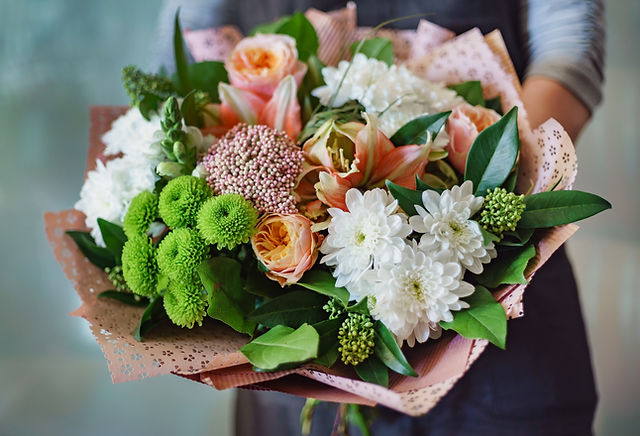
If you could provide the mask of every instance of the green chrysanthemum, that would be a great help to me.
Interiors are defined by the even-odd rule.
[[[148,191],[143,191],[132,200],[123,221],[123,230],[129,239],[135,235],[147,233],[151,224],[158,216],[158,197],[154,194]]]
[[[485,230],[493,233],[499,237],[506,231],[514,231],[519,221],[526,206],[524,202],[524,195],[517,195],[502,188],[497,188],[488,191],[485,197],[479,222]]]
[[[161,217],[170,228],[196,227],[197,215],[200,208],[205,201],[213,195],[205,180],[191,176],[182,176],[172,180],[165,186],[160,195],[159,200],[159,212]]]
[[[171,282],[164,295],[164,307],[167,314],[173,323],[181,327],[192,328],[196,322],[201,326],[206,312],[207,304],[206,297],[202,292],[201,286],[193,282],[183,283]]]
[[[345,364],[355,366],[361,363],[365,360],[373,353],[375,344],[374,341],[374,333],[373,324],[370,316],[364,314],[351,312],[342,324],[338,332],[339,351],[341,354],[341,359]]]
[[[231,249],[241,243],[246,243],[254,232],[258,217],[258,213],[251,203],[239,194],[225,194],[206,200],[198,215],[198,230],[208,244],[217,244],[218,249],[224,248]]]
[[[144,235],[133,235],[124,245],[122,252],[122,270],[124,278],[130,290],[134,293],[144,296],[149,297],[156,294],[156,290],[158,277],[158,267],[156,259],[156,251],[153,246],[151,239]]]
[[[195,230],[183,228],[173,230],[163,239],[158,248],[158,265],[162,273],[167,276],[170,280],[183,283],[191,281],[200,263],[204,260],[208,253],[208,247],[204,241]]]

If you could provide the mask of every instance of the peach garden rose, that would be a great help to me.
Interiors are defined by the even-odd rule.
[[[447,132],[450,137],[450,142],[447,148],[449,153],[448,158],[453,167],[460,173],[464,173],[465,169],[467,155],[475,139],[481,131],[498,121],[500,119],[500,115],[492,109],[485,108],[481,106],[473,106],[467,103],[464,103],[455,107],[448,119],[447,126]]]
[[[277,281],[282,285],[296,283],[306,271],[312,267],[317,258],[319,246],[323,240],[323,236],[311,231],[312,222],[304,216],[297,214],[286,215],[282,214],[268,214],[259,220],[256,227],[256,232],[251,239],[251,243],[256,256],[269,270],[267,276],[273,280]]]
[[[225,63],[225,67],[228,73],[231,84],[240,89],[252,92],[265,100],[269,100],[281,81],[288,75],[292,75],[295,79],[298,87],[307,71],[306,63],[299,61],[296,46],[296,42],[291,36],[276,34],[259,34],[255,36],[242,39],[233,50]]]

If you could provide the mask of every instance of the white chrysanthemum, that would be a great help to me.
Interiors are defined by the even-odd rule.
[[[349,65],[349,61],[341,61],[337,67],[326,67],[321,71],[326,85],[316,89],[311,93],[320,99],[322,104],[328,105],[339,86],[341,87],[333,103],[336,108],[351,100],[355,100],[364,106],[366,113],[380,115],[380,129],[389,137],[410,120],[422,115],[444,111],[452,108],[462,101],[455,92],[441,85],[419,77],[411,72],[406,67],[395,65],[389,66],[384,62],[367,57],[359,52],[353,59],[350,69],[341,85],[340,83]]]
[[[422,198],[424,208],[419,205],[414,206],[419,215],[412,216],[409,221],[413,230],[422,234],[418,248],[426,252],[433,252],[440,256],[447,256],[456,261],[474,274],[480,274],[483,269],[482,264],[490,262],[491,258],[496,256],[493,242],[485,246],[483,237],[479,224],[470,219],[481,207],[483,203],[483,198],[473,196],[473,185],[471,181],[466,181],[460,186],[455,186],[450,190],[446,190],[439,194],[431,190],[423,191]]]
[[[361,298],[368,296],[371,315],[384,323],[399,341],[407,341],[411,347],[416,342],[425,342],[429,337],[436,338],[441,335],[440,321],[453,321],[452,311],[456,311],[470,306],[459,298],[473,294],[474,289],[472,285],[461,280],[462,268],[457,262],[449,262],[421,251],[414,240],[413,245],[405,244],[402,253],[402,260],[398,263],[382,263],[376,268],[366,272],[357,286]]]
[[[109,161],[105,164],[98,160],[95,170],[89,172],[80,193],[80,200],[75,204],[75,208],[83,212],[86,216],[85,224],[91,229],[91,233],[98,245],[105,246],[97,223],[97,219],[102,218],[108,221],[121,225],[131,200],[141,192],[146,190],[153,191],[155,183],[158,179],[153,166],[149,166],[148,162],[128,156]]]
[[[346,286],[357,281],[362,274],[373,266],[387,262],[398,262],[401,258],[401,252],[405,244],[405,239],[411,232],[405,215],[396,213],[398,203],[392,196],[382,189],[377,188],[363,193],[354,188],[346,192],[345,201],[348,211],[330,207],[328,211],[332,218],[328,230],[328,234],[319,250],[325,255],[320,262],[335,267],[333,273],[338,287]]]
[[[134,155],[157,161],[158,163],[163,159],[164,154],[160,146],[156,142],[156,132],[161,131],[160,117],[156,114],[152,115],[150,120],[146,120],[141,114],[137,107],[133,107],[113,122],[110,130],[103,135],[102,139],[105,145],[105,155],[114,155],[120,153],[127,155]]]

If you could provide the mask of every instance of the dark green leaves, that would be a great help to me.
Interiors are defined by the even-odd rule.
[[[366,57],[383,61],[389,66],[393,65],[394,57],[392,44],[390,39],[382,37],[377,37],[353,43],[350,48],[351,54],[353,57],[356,53],[363,53]]]
[[[528,262],[537,254],[533,244],[529,244],[523,247],[503,249],[500,250],[497,258],[487,265],[485,265],[483,272],[476,277],[476,282],[489,288],[495,288],[502,284],[524,284],[528,283],[524,275]]]
[[[91,263],[102,269],[116,266],[116,259],[112,252],[106,248],[96,245],[94,240],[88,232],[68,231],[65,233],[72,238],[80,250],[87,258]]]
[[[327,271],[315,269],[307,272],[297,284],[298,285],[326,296],[338,299],[346,307],[348,303],[350,295],[348,291],[343,287],[337,288],[335,285],[335,278]]]
[[[562,225],[580,220],[591,216],[611,207],[610,203],[597,195],[580,191],[570,190],[543,192],[525,197],[526,208],[518,224],[518,228],[541,228]]]
[[[322,321],[313,325],[319,335],[318,357],[315,362],[330,368],[333,365],[339,356],[337,336],[339,328],[345,317],[340,317],[338,318]]]
[[[481,286],[477,286],[475,292],[464,300],[470,305],[470,308],[455,312],[453,321],[449,322],[439,322],[444,329],[453,330],[466,338],[475,339],[486,339],[500,348],[504,349],[506,344],[506,325],[507,321],[505,312],[501,305],[495,300],[490,292],[485,288]]]
[[[363,381],[380,385],[388,388],[389,377],[387,368],[374,354],[358,365],[354,367],[356,373]]]
[[[186,95],[192,88],[189,75],[189,70],[187,53],[185,47],[179,20],[179,8],[175,15],[174,24],[174,34],[173,38],[174,56],[176,66],[177,84],[178,89],[181,95]]]
[[[101,218],[97,218],[97,222],[101,232],[102,237],[105,243],[106,247],[112,254],[115,257],[117,265],[121,265],[121,257],[122,249],[127,239],[121,226],[112,223]]]
[[[485,195],[488,190],[502,185],[509,175],[516,161],[519,149],[519,139],[517,123],[517,106],[515,106],[497,122],[483,130],[476,138],[469,151],[467,158],[464,179],[473,181],[475,195]]]
[[[240,349],[247,359],[256,367],[262,370],[269,371],[279,370],[283,365],[292,365],[302,363],[317,357],[319,341],[319,335],[313,327],[307,324],[303,324],[296,331],[292,328],[281,325],[276,326],[266,333],[255,339]]]
[[[404,375],[417,377],[418,375],[408,362],[402,352],[392,335],[384,324],[379,321],[374,321],[375,337],[375,355],[379,358],[381,362],[394,371]]]
[[[327,298],[314,292],[305,291],[291,291],[279,297],[269,300],[248,315],[249,320],[260,323],[268,327],[273,327],[280,324],[295,328],[305,323],[315,323],[323,320],[327,318],[327,314],[322,307],[327,302]]]
[[[429,137],[435,138],[438,133],[441,129],[451,113],[450,111],[421,116],[410,121],[400,128],[390,139],[396,146],[415,144],[421,145],[426,143]]]
[[[415,208],[415,205],[422,205],[422,191],[415,190],[403,187],[387,180],[386,185],[389,191],[397,201],[402,210],[410,216],[417,215],[418,213]]]
[[[206,61],[190,64],[188,68],[190,81],[194,89],[198,89],[207,92],[212,99],[213,102],[218,102],[218,84],[221,82],[228,82],[228,75],[223,63],[216,61]]]
[[[202,262],[198,269],[198,273],[202,283],[207,291],[209,300],[208,315],[213,318],[222,321],[240,333],[253,334],[256,324],[245,316],[253,309],[254,297],[243,290],[242,272],[240,263],[236,260],[224,257],[216,257]]]
[[[461,83],[448,86],[448,88],[454,90],[457,94],[463,98],[470,104],[476,106],[476,105],[485,106],[485,100],[483,96],[482,86],[480,81],[469,81]]]
[[[112,299],[123,303],[129,305],[133,306],[144,307],[148,305],[150,301],[146,298],[131,293],[112,290],[106,290],[97,295],[99,299]]]
[[[317,35],[313,26],[302,13],[297,12],[292,15],[283,17],[274,22],[261,25],[252,30],[251,35],[259,33],[285,34],[293,37],[296,41],[296,46],[300,60],[306,61],[309,56],[317,54],[319,44]]]
[[[132,333],[133,337],[139,342],[141,342],[144,336],[154,327],[162,321],[166,316],[163,306],[163,297],[152,297],[138,324]]]

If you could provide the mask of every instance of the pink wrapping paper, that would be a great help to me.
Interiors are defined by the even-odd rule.
[[[329,369],[313,365],[272,373],[255,373],[239,350],[249,339],[218,322],[208,320],[203,327],[188,330],[169,325],[158,327],[142,342],[136,342],[131,333],[144,310],[95,297],[98,293],[111,287],[106,274],[87,260],[64,232],[68,230],[86,230],[83,216],[79,211],[69,210],[44,215],[46,233],[57,260],[81,298],[82,306],[71,314],[85,318],[105,355],[114,383],[164,374],[174,373],[219,389],[238,387],[274,390],[331,401],[383,405],[414,416],[428,412],[466,372],[487,346],[487,341],[466,339],[448,332],[440,340],[427,342],[406,351],[407,357],[421,377],[415,378],[391,374],[389,389],[359,380],[350,368],[339,365]],[[536,192],[546,189],[562,178],[560,187],[570,187],[575,178],[576,162],[574,147],[563,128],[553,119],[531,132],[522,101],[520,86],[499,33],[495,32],[484,36],[476,29],[454,38],[452,32],[422,20],[415,31],[382,31],[378,34],[391,38],[400,61],[419,75],[445,83],[457,83],[468,80],[481,80],[487,99],[500,94],[505,111],[516,104],[519,108],[519,123],[522,145],[519,190]],[[319,57],[329,64],[335,64],[345,55],[344,47],[370,31],[355,26],[355,6],[349,4],[345,9],[331,13],[309,10],[306,15],[316,28],[320,41]],[[242,36],[232,25],[223,28],[185,32],[185,39],[196,60],[223,59]],[[87,172],[95,167],[95,158],[104,159],[101,136],[127,108],[95,106],[91,110],[91,125]],[[578,228],[574,224],[547,230],[536,244],[537,254],[527,268],[526,275],[529,279]],[[495,294],[510,319],[524,315],[522,298],[526,285],[513,285],[501,288]]]

